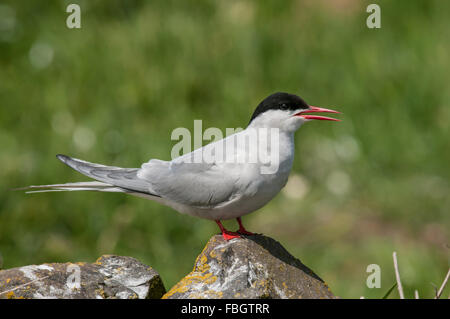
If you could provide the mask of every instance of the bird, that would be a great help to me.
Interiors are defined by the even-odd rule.
[[[33,185],[23,188],[28,193],[55,191],[83,191],[120,192],[152,200],[172,208],[180,213],[215,221],[219,227],[223,238],[227,241],[238,237],[255,235],[243,226],[241,217],[261,208],[276,196],[286,184],[294,162],[294,134],[304,123],[314,120],[340,121],[339,119],[318,115],[313,115],[309,113],[341,113],[334,110],[309,105],[298,95],[277,91],[262,100],[255,109],[246,128],[240,131],[168,161],[152,159],[142,164],[140,168],[124,168],[93,163],[58,153],[57,158],[66,165],[95,181],[42,185]],[[231,231],[225,228],[221,221],[236,219],[240,228],[236,231]],[[202,154],[219,154],[221,149],[224,154],[221,159],[213,157],[208,161],[194,161]],[[271,154],[271,163],[262,160],[259,155],[264,145]],[[230,143],[233,141],[250,141],[247,143]],[[254,136],[260,137],[260,141],[255,141]],[[254,134],[262,131],[266,134]]]

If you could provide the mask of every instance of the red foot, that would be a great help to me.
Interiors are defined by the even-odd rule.
[[[227,241],[232,239],[235,238],[241,238],[240,233],[230,231],[226,230],[227,231],[223,232],[222,233],[223,238]]]
[[[236,232],[229,231],[226,229],[224,227],[219,220],[216,220],[216,222],[218,225],[222,233],[223,238],[227,241],[234,238],[239,238],[240,236],[240,234]]]
[[[255,235],[255,234],[246,230],[243,225],[240,216],[238,219],[237,217],[238,224],[239,222],[239,230],[237,231],[239,234],[248,235]]]

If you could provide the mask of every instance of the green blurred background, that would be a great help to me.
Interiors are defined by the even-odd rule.
[[[326,281],[334,293],[345,298],[380,297],[395,283],[391,252],[397,251],[405,293],[409,298],[417,288],[421,297],[434,297],[433,285],[440,285],[449,267],[450,153],[450,59],[450,1],[316,1],[47,1],[1,1],[0,6],[0,248],[4,268],[48,262],[93,261],[102,254],[130,255],[154,267],[161,274],[168,289],[192,269],[194,261],[211,235],[219,232],[215,223],[183,215],[150,201],[121,194],[80,192],[31,194],[9,191],[11,187],[87,180],[84,176],[59,163],[54,154],[63,153],[94,162],[133,168],[152,158],[170,159],[172,129],[179,127],[193,128],[193,119],[203,119],[203,127],[244,127],[261,99],[276,91],[296,92],[312,105],[335,108],[343,112],[342,123],[316,122],[303,126],[296,135],[296,158],[289,184],[269,205],[243,219],[248,229],[273,237]],[[82,29],[67,29],[65,8],[70,3],[79,3],[82,11]],[[382,29],[366,28],[366,6],[373,2],[381,4]],[[370,289],[366,286],[368,264],[381,265],[382,288]],[[234,220],[224,224],[236,229]]]

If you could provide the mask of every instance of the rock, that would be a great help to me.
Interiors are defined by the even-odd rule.
[[[336,298],[325,283],[307,267],[285,250],[282,245],[273,239],[262,235],[247,236],[225,241],[221,235],[216,235],[211,238],[202,252],[197,258],[193,271],[186,276],[163,296],[164,299],[196,298],[281,298],[285,299],[298,298]]]
[[[32,265],[9,269],[0,271],[0,298],[25,298],[30,299],[53,298],[82,299],[131,299],[160,298],[166,291],[159,275],[155,270],[133,258],[109,255],[104,255],[94,263],[54,263],[38,265]]]

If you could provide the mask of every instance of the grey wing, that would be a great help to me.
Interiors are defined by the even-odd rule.
[[[231,200],[236,194],[236,178],[228,174],[224,174],[223,167],[214,164],[174,162],[170,162],[158,160],[151,160],[143,165],[137,176],[151,183],[151,189],[162,197],[180,203],[192,206],[201,207],[212,207]]]
[[[140,168],[124,168],[112,166],[107,166],[86,161],[59,154],[57,158],[70,167],[79,172],[89,177],[108,184],[120,187],[126,190],[132,191],[158,196],[150,190],[150,184],[146,181],[141,179],[136,175]]]

